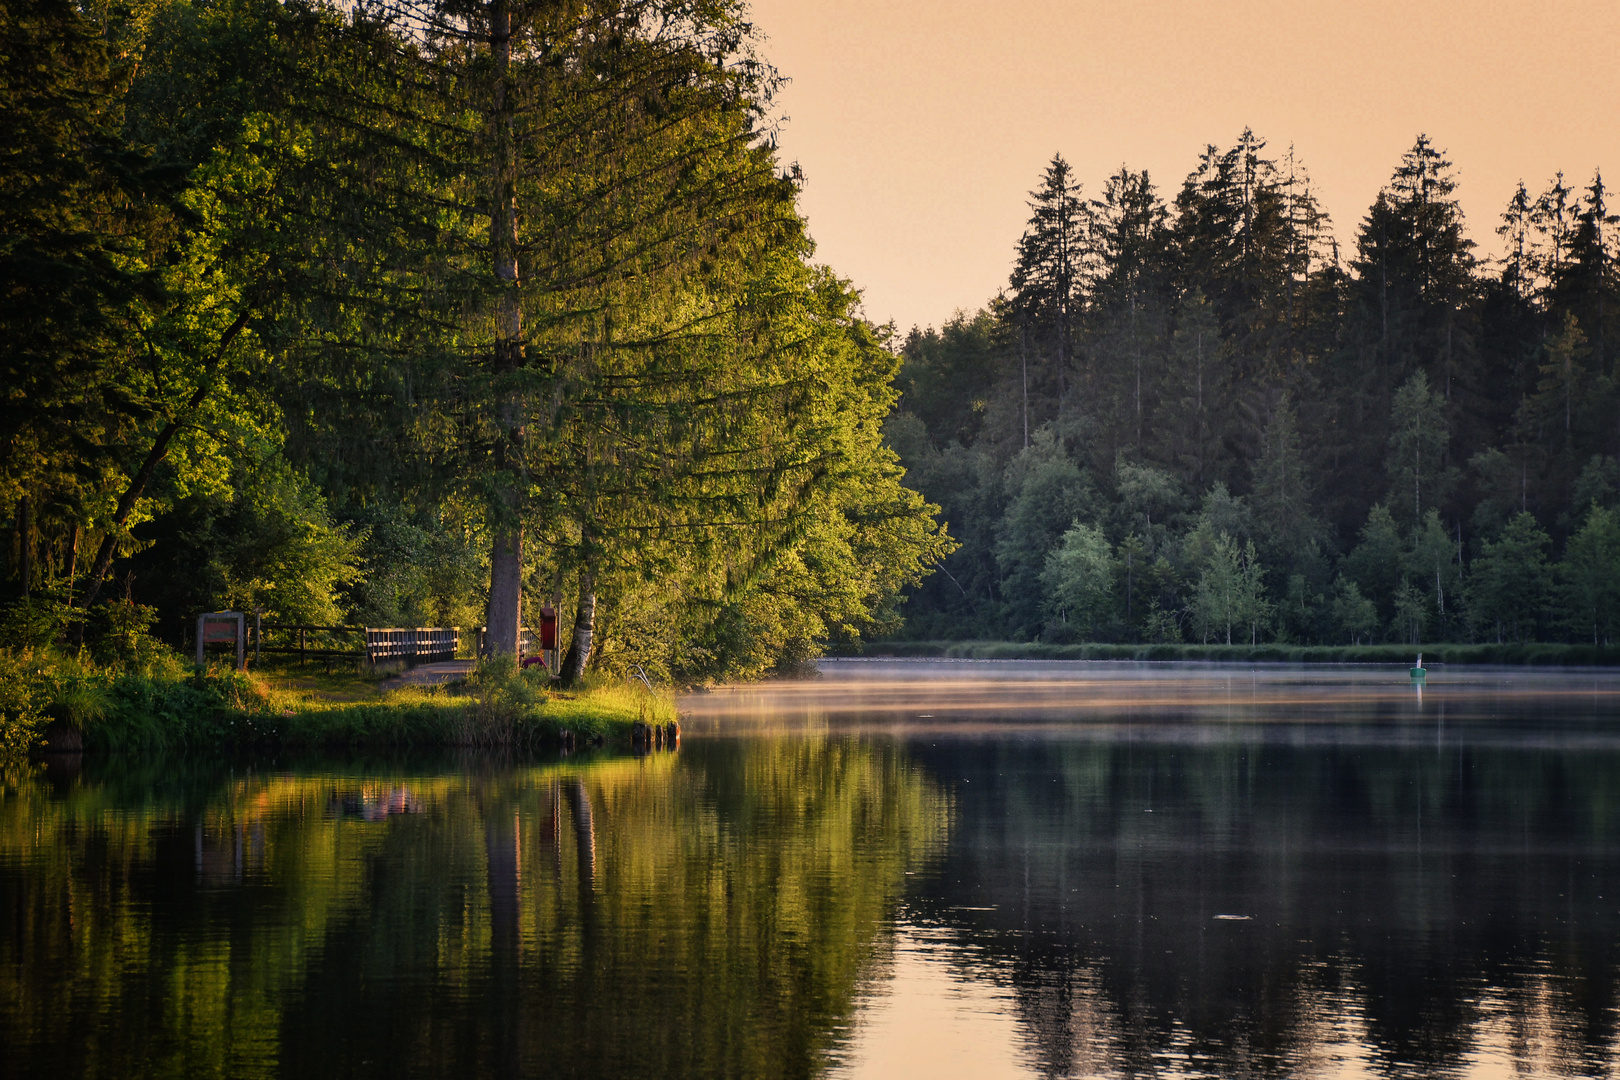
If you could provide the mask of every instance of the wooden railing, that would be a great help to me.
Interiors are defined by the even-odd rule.
[[[459,640],[459,628],[366,628],[365,633],[366,658],[373,663],[391,660],[403,660],[409,663],[424,663],[451,660],[455,658]]]
[[[302,663],[310,659],[327,660],[343,659],[358,660],[367,657],[364,646],[367,628],[358,626],[324,626],[308,624],[286,624],[262,623],[257,627],[258,633],[254,653],[297,655]],[[282,639],[288,644],[276,645],[267,644],[265,638],[272,633],[290,635]]]
[[[411,664],[455,659],[459,644],[459,627],[405,628],[373,628],[357,626],[330,626],[264,623],[259,625],[253,653],[296,655],[300,661],[345,659],[373,663],[401,661]],[[273,645],[265,643],[272,633],[283,636],[284,644]]]

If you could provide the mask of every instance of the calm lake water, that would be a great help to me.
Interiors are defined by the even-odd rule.
[[[0,775],[0,1075],[7,1077],[387,1077],[1608,1076],[1620,1058],[1620,674],[1438,668],[1420,696],[1400,669],[842,660],[814,681],[725,689],[686,698],[682,747],[638,757],[511,759],[487,756],[52,762]]]

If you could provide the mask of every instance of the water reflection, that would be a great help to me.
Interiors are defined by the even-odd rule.
[[[848,665],[815,682],[723,690],[690,698],[680,752],[621,758],[235,762],[58,763],[0,775],[0,1055],[9,1076],[1086,1076],[1593,1076],[1615,1071],[1620,976],[1620,678],[1594,672],[1433,672],[1421,698],[1399,672],[1131,668],[1127,665]]]
[[[937,1075],[989,1075],[1015,1068],[1039,1076],[1609,1075],[1615,1061],[1620,874],[1615,848],[1620,816],[1620,679],[1606,673],[1468,671],[1435,677],[1421,696],[1392,672],[1189,668],[1144,679],[1125,665],[965,665],[843,664],[821,683],[724,691],[694,705],[722,724],[742,696],[771,729],[888,730],[954,794],[953,837],[942,862],[914,880],[897,918],[894,972],[874,985],[842,1073],[879,1077],[895,1059],[934,1055]],[[979,1031],[967,1042],[934,1033]]]
[[[0,1037],[7,1076],[303,1075],[612,1076],[810,1075],[820,1070],[852,1007],[907,874],[942,843],[949,809],[940,790],[891,743],[791,739],[714,744],[651,757],[525,765],[472,761],[235,768],[169,762],[140,770],[92,761],[70,779],[37,770],[7,777],[0,802]]]

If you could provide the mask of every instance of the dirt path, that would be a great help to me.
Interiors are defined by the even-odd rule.
[[[435,686],[464,678],[474,669],[475,660],[465,659],[417,665],[387,679],[379,684],[379,690],[384,693],[408,686]]]

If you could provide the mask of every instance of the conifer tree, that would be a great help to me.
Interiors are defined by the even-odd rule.
[[[1412,524],[1422,521],[1425,510],[1444,502],[1456,480],[1456,470],[1447,463],[1447,451],[1450,439],[1444,403],[1430,388],[1426,372],[1419,370],[1399,388],[1394,398],[1385,468],[1391,484],[1391,506],[1400,508],[1402,517],[1410,510]]]
[[[1560,272],[1550,285],[1550,302],[1556,310],[1570,312],[1576,317],[1592,351],[1593,371],[1598,374],[1612,374],[1616,343],[1620,341],[1620,246],[1620,215],[1611,211],[1601,173],[1596,173],[1575,209],[1575,220],[1567,241],[1567,254]]]
[[[1030,194],[1031,217],[1019,242],[1017,259],[1011,278],[1011,315],[1028,340],[1047,352],[1054,406],[1061,408],[1070,388],[1070,369],[1074,361],[1073,338],[1090,269],[1088,209],[1068,163],[1057,153],[1047,167],[1040,187]]]
[[[1251,502],[1258,530],[1271,548],[1290,562],[1304,553],[1321,537],[1320,526],[1314,514],[1312,485],[1297,425],[1297,414],[1290,396],[1286,391],[1280,398],[1265,429],[1261,456],[1253,465]]]

